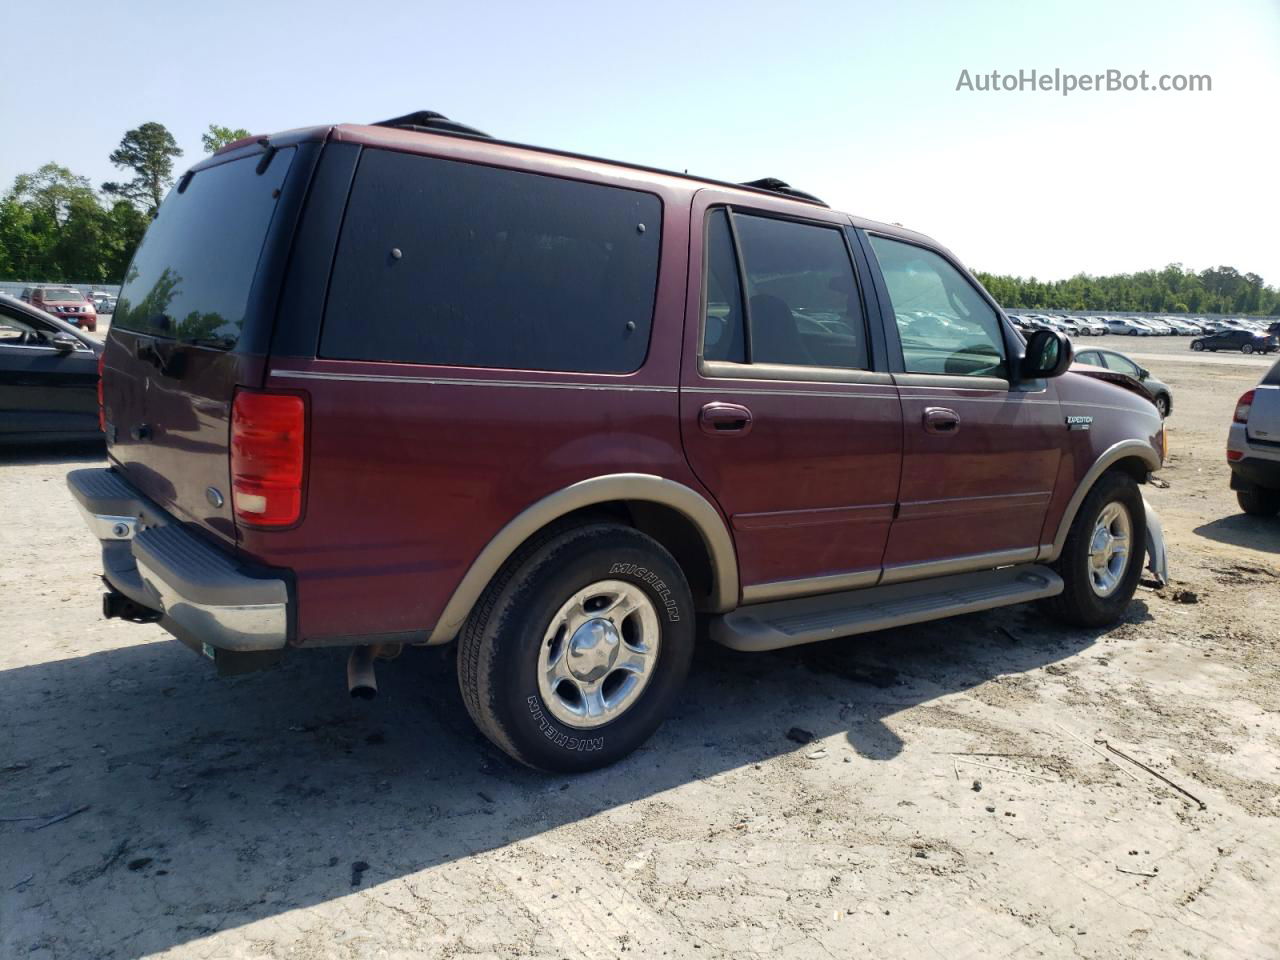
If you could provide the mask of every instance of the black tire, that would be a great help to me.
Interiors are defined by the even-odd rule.
[[[1193,341],[1191,344],[1191,351],[1204,351],[1204,344],[1198,341]]]
[[[1156,408],[1162,419],[1167,417],[1169,413],[1171,404],[1170,398],[1167,394],[1161,393],[1155,397],[1154,401]]]
[[[1238,490],[1236,494],[1239,506],[1246,514],[1267,517],[1274,516],[1280,513],[1280,490],[1267,489],[1256,487],[1245,490]]]
[[[1240,349],[1242,353],[1248,355],[1254,353],[1254,348],[1252,344],[1248,343],[1243,343]]]
[[[551,530],[522,547],[501,570],[479,600],[459,638],[458,671],[463,700],[474,722],[496,746],[525,765],[552,772],[581,772],[609,765],[629,754],[649,738],[669,712],[686,678],[694,646],[695,616],[690,589],[679,565],[659,542],[631,528],[609,523]],[[538,662],[545,635],[561,606],[578,591],[598,581],[618,580],[641,589],[656,610],[659,635],[655,665],[635,701],[615,718],[597,727],[579,728],[557,719],[539,691]]]
[[[1072,524],[1062,552],[1053,567],[1064,580],[1064,592],[1041,603],[1052,617],[1072,625],[1095,628],[1113,625],[1121,619],[1135,591],[1144,565],[1146,524],[1143,501],[1134,478],[1118,470],[1111,470],[1103,475],[1085,497]],[[1131,524],[1128,562],[1115,589],[1107,596],[1101,596],[1095,591],[1090,566],[1090,541],[1103,508],[1116,501],[1127,509]]]

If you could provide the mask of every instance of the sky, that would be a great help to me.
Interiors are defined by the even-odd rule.
[[[602,3],[524,2],[441,3],[233,0],[202,4],[61,0],[15,5],[5,17],[6,79],[0,90],[0,186],[52,159],[99,184],[122,176],[107,160],[125,130],[151,120],[168,126],[185,152],[178,169],[201,158],[200,134],[210,122],[265,133],[314,124],[375,121],[418,109],[433,109],[500,137],[735,181],[773,175],[818,195],[837,209],[918,229],[942,242],[974,269],[1048,279],[1183,265],[1192,269],[1228,264],[1280,286],[1280,0],[1002,2],[687,2]],[[1074,73],[1208,74],[1209,92],[985,92],[956,89],[964,69],[971,75],[1055,70]]]

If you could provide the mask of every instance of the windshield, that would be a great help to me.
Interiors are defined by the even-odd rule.
[[[260,155],[212,166],[193,175],[184,190],[170,190],[129,266],[116,306],[113,323],[123,329],[229,349],[238,341],[261,251],[275,210],[276,200],[294,153],[293,147],[278,151],[264,172],[259,173]]]
[[[84,302],[84,298],[77,290],[70,288],[46,288],[42,290],[42,297],[45,302]]]

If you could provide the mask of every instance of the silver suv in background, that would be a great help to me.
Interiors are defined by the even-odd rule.
[[[1235,490],[1240,507],[1248,514],[1273,517],[1280,512],[1280,361],[1276,362],[1256,387],[1244,393],[1238,400],[1227,441],[1227,459],[1231,469],[1231,489]]]

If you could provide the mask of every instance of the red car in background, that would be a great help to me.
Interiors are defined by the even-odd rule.
[[[82,329],[96,331],[97,323],[97,312],[93,305],[75,288],[64,286],[35,286],[23,290],[20,299]]]

